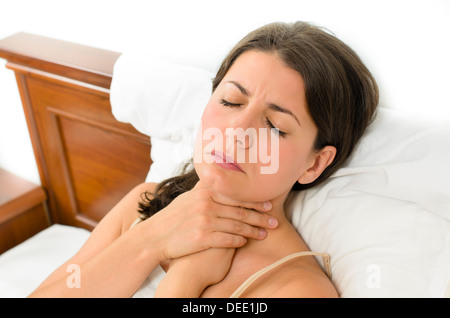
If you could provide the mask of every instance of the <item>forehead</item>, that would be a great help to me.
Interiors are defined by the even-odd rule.
[[[303,79],[297,71],[291,68],[281,59],[277,53],[273,52],[264,52],[252,50],[244,53],[239,56],[230,68],[222,81],[224,83],[231,81],[236,81],[246,88],[250,94],[263,92],[271,97],[286,100],[305,101],[305,92]]]

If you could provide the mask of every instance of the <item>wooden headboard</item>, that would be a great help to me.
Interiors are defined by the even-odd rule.
[[[91,230],[97,223],[122,197],[136,185],[144,181],[151,165],[150,152],[151,145],[149,137],[141,134],[130,125],[118,122],[111,113],[109,90],[111,84],[114,63],[121,54],[115,52],[48,38],[26,33],[18,33],[0,41],[0,57],[7,60],[7,67],[15,72],[17,82],[38,167],[42,185],[47,193],[49,214],[52,222],[81,227]]]

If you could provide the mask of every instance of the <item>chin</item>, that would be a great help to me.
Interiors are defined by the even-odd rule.
[[[217,167],[212,164],[198,163],[200,164],[194,164],[195,169],[200,180],[204,186],[211,190],[235,201],[244,202],[261,202],[273,199],[273,188],[263,186],[262,180],[258,180],[258,182],[250,180],[248,175],[235,172],[231,172]]]
[[[198,176],[203,185],[209,189],[233,200],[249,202],[251,198],[251,186],[248,181],[245,174],[225,170],[218,167],[213,164],[201,163],[196,163],[194,166]]]

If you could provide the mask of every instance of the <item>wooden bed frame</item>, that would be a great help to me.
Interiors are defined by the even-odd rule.
[[[47,204],[51,222],[75,226],[92,230],[99,220],[128,192],[135,186],[144,181],[151,165],[150,152],[151,147],[150,138],[140,133],[130,125],[119,122],[114,118],[111,112],[109,89],[111,84],[114,63],[121,54],[115,52],[48,38],[26,33],[18,33],[0,41],[0,57],[7,60],[6,67],[14,71],[18,86],[36,159],[42,185],[47,194]]]

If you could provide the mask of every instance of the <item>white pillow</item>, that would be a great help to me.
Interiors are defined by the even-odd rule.
[[[323,185],[290,196],[289,213],[293,223],[312,250],[329,252],[332,257],[333,280],[342,297],[443,297],[450,278],[450,190],[450,171],[447,167],[450,157],[450,124],[438,124],[411,118],[396,111],[381,108],[375,122],[371,125],[349,161]]]
[[[349,161],[322,186],[290,195],[287,214],[312,250],[331,253],[333,279],[342,297],[442,297],[449,281],[450,255],[450,191],[447,183],[450,179],[450,171],[447,167],[450,157],[450,125],[417,120],[395,111],[381,108],[375,122],[371,125]],[[200,77],[198,70],[173,64],[164,63],[157,71],[142,67],[142,62],[130,61],[140,66],[131,70],[122,70],[128,63],[116,64],[111,93],[113,112],[119,114],[118,108],[127,107],[126,112],[134,114],[128,117],[117,116],[119,120],[131,123],[138,129],[152,137],[152,154],[153,163],[147,180],[158,182],[177,173],[181,162],[192,157],[192,148],[196,130],[194,125],[187,127],[185,123],[197,121],[210,95],[211,75],[205,71]],[[130,82],[121,80],[115,76],[128,73],[130,78],[140,78],[139,85],[130,87]],[[170,88],[190,85],[190,71],[199,85],[185,90],[170,90]],[[152,134],[149,127],[155,124],[151,108],[156,108],[158,127],[164,126],[162,135],[159,128]],[[180,106],[189,103],[194,111],[190,113]],[[133,100],[134,102],[118,102],[117,95],[122,95],[123,100]],[[197,88],[199,94],[186,94]],[[124,83],[128,89],[123,89],[119,83]],[[150,93],[147,82],[153,85]],[[139,98],[125,94],[138,94]],[[163,97],[157,95],[164,91]],[[157,60],[152,66],[159,65]]]
[[[152,146],[151,151],[152,164],[146,182],[159,182],[177,173],[182,166],[192,158],[195,137],[202,113],[212,93],[212,80],[214,75],[210,72],[199,68],[173,63],[131,52],[122,54],[115,63],[110,93],[112,112],[116,119],[122,122],[131,123],[138,131],[151,137]]]
[[[176,141],[182,141],[186,132],[194,129],[195,121],[199,121],[204,108],[211,95],[213,74],[202,69],[168,62],[162,60],[154,59],[135,53],[125,53],[120,56],[114,66],[110,95],[113,115],[120,121],[132,123],[135,128],[144,134],[158,138]]]

